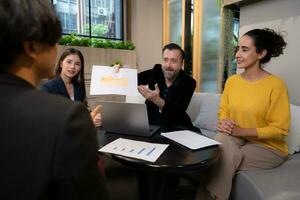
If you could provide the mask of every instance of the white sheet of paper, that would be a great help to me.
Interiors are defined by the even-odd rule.
[[[168,138],[185,146],[193,150],[202,148],[214,145],[217,145],[222,144],[214,140],[196,133],[191,131],[185,130],[181,130],[183,131],[175,131],[171,132],[161,133],[161,135]]]
[[[137,95],[139,94],[137,88],[137,69],[121,68],[120,69],[118,73],[115,72],[113,67],[93,65],[91,77],[90,94],[91,95],[106,95],[110,94],[127,95]]]
[[[134,158],[140,159],[152,162],[155,162],[158,158],[165,150],[168,146],[168,144],[149,143],[147,142],[138,141],[127,139],[121,138],[119,138],[111,142],[100,149],[98,150],[101,152],[116,154],[129,157]]]

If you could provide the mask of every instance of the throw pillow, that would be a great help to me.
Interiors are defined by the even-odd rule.
[[[286,141],[288,145],[288,150],[290,154],[293,154],[300,151],[300,125],[299,121],[300,117],[300,106],[295,106],[297,105],[290,104],[291,114],[291,120],[289,132],[288,136],[286,137]]]
[[[208,94],[204,96],[202,97],[204,97],[202,101],[201,107],[194,123],[195,126],[201,129],[211,130],[212,131],[216,131],[216,127],[218,118],[218,114],[220,98],[220,94]]]

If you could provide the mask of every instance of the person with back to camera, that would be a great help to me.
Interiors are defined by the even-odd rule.
[[[87,199],[91,200],[107,199],[107,193],[104,180],[100,175],[97,165],[98,155],[97,151],[98,147],[95,128],[85,107],[80,103],[73,103],[64,98],[42,92],[35,88],[41,79],[50,77],[53,73],[53,68],[57,52],[57,43],[61,35],[61,25],[49,0],[0,0],[0,25],[3,31],[0,32],[0,61],[0,91],[1,95],[0,102],[0,135],[1,139],[0,184],[0,199],[10,200],[25,199],[35,200],[48,199],[58,199],[71,200]]]
[[[232,181],[237,171],[275,168],[281,164],[286,160],[288,153],[287,145],[283,139],[288,133],[290,121],[290,113],[288,92],[285,83],[278,77],[268,72],[264,69],[264,64],[269,62],[272,57],[277,57],[282,54],[286,44],[282,36],[271,29],[266,28],[250,30],[241,37],[236,52],[237,65],[239,69],[245,69],[242,73],[230,77],[227,81],[221,99],[219,111],[219,120],[217,126],[218,133],[215,138],[217,141],[221,142],[220,149],[221,153],[220,158],[214,166],[211,172],[206,188],[210,195],[201,188],[199,188],[197,199],[208,199],[208,197],[213,197],[217,199],[225,200],[229,198],[232,185]]]
[[[70,99],[74,101],[78,101],[83,102],[85,106],[89,106],[87,104],[85,85],[84,72],[84,58],[81,52],[74,48],[69,48],[64,51],[61,55],[56,66],[55,71],[55,78],[44,83],[41,87],[42,90],[50,93],[55,94],[61,95]],[[101,126],[101,120],[100,107],[99,105],[94,108],[90,114],[94,123],[95,127]]]

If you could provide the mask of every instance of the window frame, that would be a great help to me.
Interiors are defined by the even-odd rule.
[[[92,10],[91,1],[93,0],[88,0],[89,5],[88,8],[88,15],[89,23],[87,23],[89,26],[89,34],[79,34],[78,32],[70,33],[66,33],[62,32],[62,35],[70,35],[75,33],[78,36],[83,37],[87,37],[91,39],[94,38],[99,39],[103,39],[119,41],[125,41],[124,31],[124,19],[125,21],[124,12],[124,0],[120,0],[120,13],[121,19],[120,21],[121,37],[119,38],[116,37],[116,38],[109,37],[97,36],[92,35]],[[55,0],[51,0],[53,6],[54,6],[53,1]],[[59,16],[57,11],[55,9],[56,14]],[[81,0],[77,0],[79,1]]]

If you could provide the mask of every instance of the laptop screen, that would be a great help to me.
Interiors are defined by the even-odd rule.
[[[103,129],[108,132],[123,134],[130,135],[150,137],[159,127],[153,129],[152,126],[150,130],[147,112],[147,108],[145,104],[128,103],[110,102],[101,102],[102,108],[102,113],[101,111]]]

